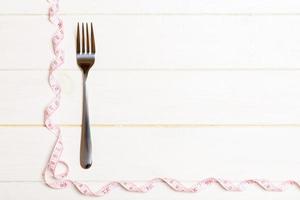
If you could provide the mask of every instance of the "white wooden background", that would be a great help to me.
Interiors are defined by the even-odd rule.
[[[66,33],[64,44],[66,55],[66,63],[57,75],[63,87],[62,106],[57,115],[57,122],[61,124],[66,148],[63,157],[70,165],[71,170],[70,177],[96,186],[110,180],[131,180],[142,181],[158,176],[169,176],[190,184],[195,180],[214,176],[236,180],[248,178],[265,178],[277,181],[291,178],[300,180],[300,12],[300,0],[243,0],[239,1],[211,0],[89,0],[81,1],[61,0],[61,12],[65,21]],[[8,200],[21,199],[86,199],[73,189],[51,190],[42,183],[41,174],[55,138],[43,127],[43,110],[52,95],[47,83],[48,66],[52,56],[50,40],[54,28],[47,20],[47,2],[34,0],[20,1],[2,1],[0,9],[0,88],[1,92],[0,103],[0,198]],[[89,170],[82,170],[78,164],[79,154],[81,102],[81,76],[75,61],[74,46],[76,21],[94,21],[98,53],[95,65],[90,73],[88,82],[94,153],[93,167]],[[147,194],[131,194],[119,189],[102,199],[209,199],[299,199],[300,193],[295,187],[283,193],[267,193],[252,187],[243,193],[225,192],[215,187],[196,194],[175,193],[162,185]]]

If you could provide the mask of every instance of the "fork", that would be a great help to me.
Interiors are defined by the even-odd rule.
[[[94,35],[93,28],[93,24],[91,23],[90,31],[92,35],[89,35],[89,30],[88,23],[86,23],[86,29],[83,22],[81,30],[82,33],[80,38],[80,26],[78,22],[77,27],[76,51],[76,57],[78,66],[81,68],[83,75],[83,96],[82,119],[81,134],[80,157],[80,164],[82,168],[87,169],[91,167],[92,163],[92,146],[90,129],[89,116],[87,99],[86,84],[87,79],[89,70],[93,65],[95,61],[95,52],[96,54],[95,45]],[[86,34],[86,39],[84,38]]]

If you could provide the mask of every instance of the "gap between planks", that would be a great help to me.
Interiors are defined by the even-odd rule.
[[[251,127],[255,128],[259,127],[264,128],[274,128],[278,127],[289,128],[300,128],[300,124],[91,124],[91,127],[102,128],[241,128],[245,127],[246,128],[251,128]],[[44,127],[44,125],[42,124],[0,124],[0,128],[37,128]],[[65,128],[72,128],[81,127],[81,125],[79,124],[59,124],[60,127]]]
[[[220,13],[215,12],[209,13],[162,13],[164,12],[158,13],[108,13],[83,13],[77,12],[75,13],[60,13],[61,16],[299,16],[300,14],[300,13],[297,12],[293,13],[254,13],[256,12],[250,13],[252,12],[246,13],[224,13],[220,12]],[[3,16],[48,16],[48,14],[44,13],[0,13],[0,17]]]
[[[0,180],[0,183],[46,183],[42,180]],[[85,180],[77,179],[75,180],[79,182],[92,183],[102,183],[104,184],[110,182],[115,181],[117,180]],[[191,180],[179,179],[175,179],[181,181],[179,182],[191,183],[200,182],[198,181],[203,180],[207,178],[208,177],[204,177],[202,178]],[[138,180],[132,180],[130,179],[129,181],[137,183],[144,183],[152,179]],[[231,182],[238,183],[244,180],[232,179],[230,179]],[[273,184],[274,183],[282,183],[282,180],[278,180],[274,179],[276,180],[271,180]],[[155,178],[157,177],[153,177],[153,179]],[[122,181],[124,180],[120,180],[118,181]]]
[[[140,72],[154,71],[161,72],[167,72],[186,71],[300,71],[300,66],[297,68],[282,68],[278,67],[270,68],[258,67],[252,66],[254,67],[238,68],[214,68],[216,67],[210,68],[190,68],[183,66],[180,68],[124,68],[97,68],[92,70],[97,71],[104,71],[119,72],[117,71],[126,72],[126,71],[131,72],[133,71]],[[32,68],[25,69],[23,68],[13,68],[15,69],[7,68],[0,68],[0,71],[9,71],[7,72],[14,71],[44,71],[46,72],[50,71],[48,69]],[[75,66],[74,69],[66,68],[63,67],[58,70],[60,71],[80,71],[80,69],[77,69],[77,66]]]

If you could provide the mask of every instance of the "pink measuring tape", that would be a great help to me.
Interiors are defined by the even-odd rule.
[[[214,178],[209,178],[198,181],[195,181],[194,185],[190,187],[185,186],[179,181],[169,178],[155,178],[149,181],[144,181],[144,184],[138,185],[131,181],[113,181],[100,187],[98,191],[92,191],[88,185],[71,180],[67,178],[69,167],[64,161],[60,160],[61,155],[63,152],[63,144],[61,134],[61,130],[58,125],[53,123],[52,118],[53,113],[60,107],[61,88],[55,77],[55,71],[59,69],[64,62],[64,53],[60,45],[60,44],[64,37],[64,29],[63,20],[58,16],[59,6],[59,0],[49,0],[49,21],[57,27],[57,29],[52,39],[52,44],[55,57],[54,58],[50,65],[48,80],[50,86],[55,96],[47,106],[44,113],[44,123],[48,130],[52,132],[56,136],[56,140],[48,161],[43,173],[45,183],[50,187],[56,189],[63,189],[70,186],[73,186],[82,194],[90,196],[102,196],[108,193],[114,189],[120,187],[130,192],[135,192],[144,193],[150,191],[158,183],[163,183],[165,184],[175,191],[179,192],[194,193],[208,186],[215,184],[219,185],[223,189],[227,191],[241,191],[245,190],[247,185],[254,184],[266,191],[271,191],[278,192],[283,191],[290,186],[295,186],[300,189],[300,183],[294,180],[288,180],[277,183],[266,180],[256,179],[252,179],[236,182]],[[56,170],[58,165],[63,165],[65,169],[64,173],[57,174]]]

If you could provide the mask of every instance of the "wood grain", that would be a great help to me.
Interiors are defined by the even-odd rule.
[[[158,185],[158,187],[154,189],[150,192],[146,194],[129,193],[122,190],[121,189],[117,189],[111,193],[106,196],[98,198],[105,199],[113,200],[117,200],[121,199],[126,200],[138,200],[143,199],[148,200],[166,198],[170,198],[174,200],[187,200],[210,199],[216,200],[223,199],[240,200],[265,199],[280,200],[284,199],[295,200],[299,200],[299,193],[296,189],[281,193],[277,193],[257,191],[256,187],[250,187],[248,192],[226,192],[220,191],[218,187],[214,187],[206,189],[198,193],[194,194],[186,194],[174,192],[168,188],[162,185]],[[63,199],[82,200],[80,199],[86,198],[80,195],[71,188],[66,189],[62,190],[52,190],[48,188],[40,182],[36,183],[26,183],[15,182],[11,183],[0,183],[0,187],[2,188],[0,192],[0,196],[6,197],[8,199],[17,199],[21,197],[25,199],[40,200],[42,195],[44,200]],[[94,182],[89,184],[95,189],[106,182]],[[15,188],[18,188],[17,193]],[[191,184],[189,181],[187,184]]]
[[[219,0],[219,1],[204,0],[200,1],[196,0],[153,0],[150,2],[146,0],[127,0],[126,2],[121,0],[93,0],[79,1],[65,0],[60,2],[62,13],[67,14],[79,14],[83,15],[88,14],[133,14],[154,14],[167,13],[176,14],[180,13],[187,14],[194,14],[209,13],[216,14],[220,13],[222,14],[226,13],[243,14],[261,14],[259,13],[268,14],[280,14],[299,13],[300,4],[298,1],[290,0],[280,1],[282,0],[270,0],[250,1],[246,0],[234,1]],[[42,1],[28,0],[16,3],[13,1],[8,1],[3,4],[0,9],[1,14],[47,14],[47,1]]]
[[[62,104],[55,120],[63,125],[62,131],[65,147],[63,157],[71,166],[70,178],[87,182],[95,188],[108,180],[119,179],[143,180],[157,176],[171,176],[191,185],[190,179],[203,178],[211,176],[240,180],[244,178],[267,178],[275,181],[299,177],[299,147],[300,109],[299,100],[300,32],[300,2],[293,0],[228,1],[194,0],[126,0],[94,0],[78,1],[64,0],[60,2],[65,25],[65,37],[63,46],[66,52],[66,63],[58,74],[63,89]],[[50,38],[54,30],[47,20],[48,5],[46,1],[17,1],[2,1],[0,9],[0,41],[1,45],[0,86],[0,157],[0,199],[83,199],[73,189],[61,190],[50,190],[41,182],[41,174],[55,137],[42,127],[43,109],[52,96],[47,84],[47,70],[52,56]],[[80,73],[75,63],[74,50],[75,24],[79,21],[94,21],[98,52],[97,62],[89,78],[89,89],[94,148],[94,167],[89,171],[80,170],[78,161],[79,150],[81,91]],[[177,200],[208,199],[299,199],[299,191],[293,189],[283,193],[272,193],[258,192],[255,187],[250,187],[246,193],[225,193],[215,187],[197,194],[176,194],[164,186],[159,186],[148,194],[133,194],[118,190],[102,199],[161,199],[167,197]]]
[[[181,180],[191,180],[214,177],[236,180],[251,178],[264,178],[274,180],[297,179],[299,173],[300,161],[298,154],[299,150],[299,128],[241,128],[151,128],[102,128],[92,127],[93,147],[93,155],[94,159],[92,168],[88,170],[81,169],[79,162],[80,127],[76,128],[63,128],[62,131],[65,150],[62,157],[70,166],[70,173],[68,177],[76,180],[91,181],[126,180],[146,180],[157,176],[172,177]],[[0,154],[2,162],[0,173],[0,181],[40,181],[42,171],[54,141],[54,136],[44,128],[1,128],[1,141],[5,141],[11,145],[0,145]]]
[[[112,124],[116,125],[127,124],[185,124],[220,125],[233,124],[237,125],[250,124],[254,125],[299,124],[300,114],[300,90],[298,89],[300,72],[296,71],[171,71],[91,71],[88,80],[88,92],[90,107],[90,116],[92,124]],[[0,89],[3,93],[0,106],[1,113],[0,118],[0,123],[4,125],[25,124],[42,124],[43,110],[52,95],[50,89],[47,89],[47,71],[3,71],[0,75]],[[59,123],[77,125],[81,124],[81,94],[82,88],[80,71],[61,71],[57,74],[62,85],[63,94],[60,108],[56,118]],[[9,90],[6,88],[15,88]]]
[[[293,69],[300,70],[300,45],[300,31],[298,27],[300,23],[300,16],[166,16],[112,16],[92,15],[90,16],[65,16],[65,38],[63,45],[66,53],[64,69],[77,70],[75,55],[75,30],[77,21],[90,21],[94,23],[98,51],[95,70],[196,70],[200,69],[211,70],[221,70],[264,69],[275,70],[282,69],[289,70]],[[23,70],[46,70],[51,59],[50,38],[54,30],[47,20],[46,16],[6,16],[0,18],[1,27],[0,32],[1,36],[0,41],[4,48],[1,57],[2,64],[0,70],[18,69]],[[23,37],[18,37],[21,32]],[[36,32],[40,34],[32,34]]]

